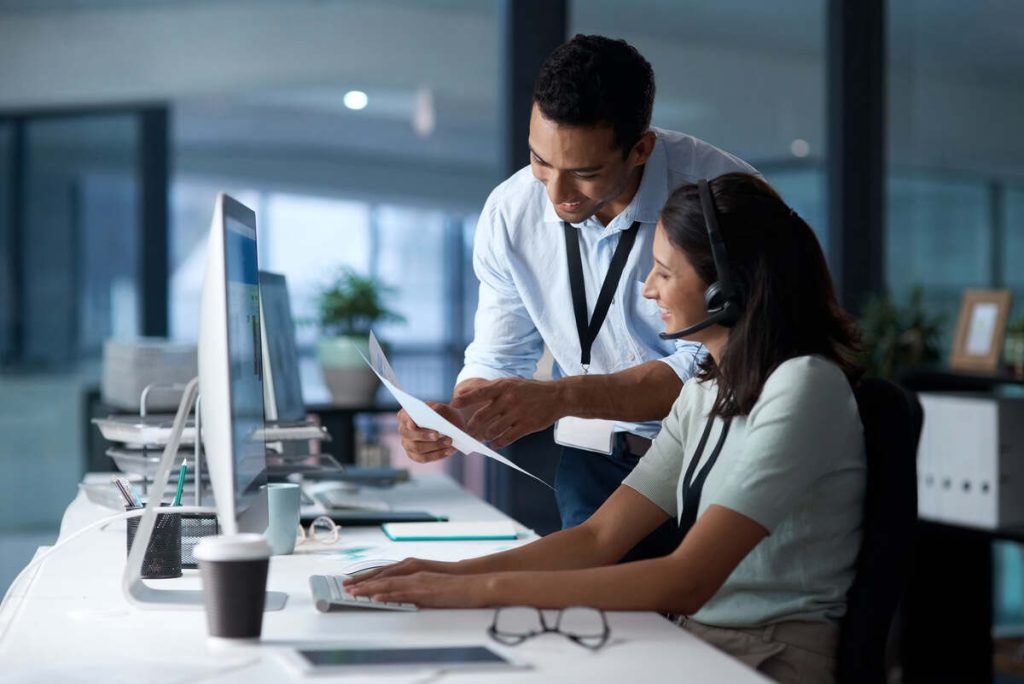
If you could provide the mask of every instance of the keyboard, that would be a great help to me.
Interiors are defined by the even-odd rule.
[[[368,596],[353,596],[346,592],[342,583],[348,576],[320,575],[311,575],[309,581],[311,590],[316,608],[321,612],[331,612],[366,609],[376,609],[400,611],[414,611],[418,610],[416,605],[409,603],[385,602],[374,601]]]

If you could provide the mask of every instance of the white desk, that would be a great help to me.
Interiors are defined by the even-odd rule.
[[[337,547],[300,547],[295,555],[272,558],[267,588],[290,593],[285,610],[264,614],[263,645],[228,654],[213,654],[207,649],[205,617],[201,609],[177,611],[140,610],[130,606],[121,595],[120,581],[125,558],[125,524],[120,521],[103,530],[84,535],[45,561],[32,579],[17,586],[0,618],[0,667],[5,681],[87,681],[147,683],[215,680],[253,684],[303,679],[277,657],[276,649],[290,643],[317,641],[419,646],[485,643],[503,651],[486,636],[493,610],[423,610],[411,613],[375,611],[321,614],[313,607],[307,581],[311,573],[338,573],[353,558],[383,555],[395,558],[428,553],[437,558],[467,557],[494,550],[496,542],[435,542],[411,544],[391,542],[376,528],[346,528]],[[542,635],[505,651],[532,666],[530,670],[455,673],[362,677],[366,681],[517,682],[612,682],[630,684],[643,681],[732,682],[766,682],[754,672],[653,613],[621,612],[607,614],[612,633],[610,644],[595,654],[558,635]],[[450,515],[452,520],[506,519],[499,511],[476,499],[445,476],[426,476],[384,492],[403,507]],[[80,493],[66,510],[60,538],[111,512],[91,503]],[[197,570],[185,570],[182,578],[157,582],[160,588],[200,588]],[[160,678],[148,674],[158,663]]]

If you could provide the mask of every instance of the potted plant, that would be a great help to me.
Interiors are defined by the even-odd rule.
[[[1019,377],[1024,377],[1024,313],[1019,316],[1008,324],[1004,344],[1004,359],[1013,374]]]
[[[922,287],[918,286],[911,291],[909,303],[905,308],[897,305],[888,294],[873,296],[867,304],[860,323],[863,334],[866,374],[896,381],[900,372],[911,367],[933,364],[940,360],[939,338],[944,317],[940,315],[930,315],[924,307]]]
[[[368,358],[368,335],[375,324],[383,322],[401,322],[403,318],[386,307],[383,300],[393,289],[379,285],[373,278],[360,275],[350,268],[342,266],[334,279],[319,294],[317,302],[317,320],[321,335],[317,343],[318,356],[334,403],[341,406],[365,406],[371,404],[378,385],[377,377],[364,361],[360,353]]]

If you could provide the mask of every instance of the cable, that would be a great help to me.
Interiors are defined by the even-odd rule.
[[[10,597],[14,594],[18,584],[25,577],[28,572],[50,557],[55,552],[86,533],[118,521],[142,516],[146,509],[134,509],[103,518],[88,525],[56,543],[46,551],[29,562],[18,574],[12,582],[0,605],[0,615],[2,615]],[[179,506],[174,508],[173,513],[206,514],[215,513],[216,509],[212,507],[190,506]],[[0,634],[1,641],[4,634]]]

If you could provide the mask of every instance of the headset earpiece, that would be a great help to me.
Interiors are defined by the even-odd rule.
[[[706,312],[708,316],[705,320],[674,333],[659,333],[661,339],[678,339],[687,336],[716,324],[730,327],[738,321],[742,308],[742,301],[731,274],[731,270],[723,238],[718,228],[717,213],[707,179],[701,179],[697,184],[704,219],[717,276],[717,280],[709,285],[704,294]]]
[[[705,292],[704,298],[706,310],[708,314],[714,314],[722,310],[728,301],[725,297],[718,282],[715,282],[710,285]]]

